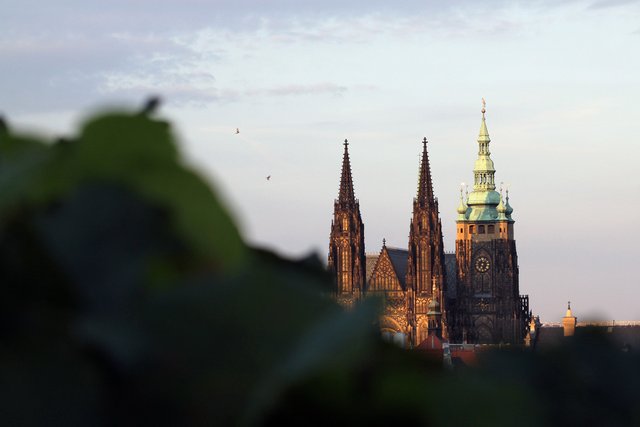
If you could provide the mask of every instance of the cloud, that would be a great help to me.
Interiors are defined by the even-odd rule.
[[[615,7],[633,4],[637,4],[640,2],[637,0],[598,0],[589,5],[589,9],[599,9]]]
[[[160,95],[171,103],[180,104],[184,103],[201,104],[236,98],[233,93],[220,92],[214,85],[215,79],[211,74],[204,72],[182,72],[170,69],[165,70],[161,68],[159,72],[153,73],[130,73],[116,72],[105,75],[97,90],[100,95],[107,97],[122,97],[138,99],[154,94]]]
[[[337,96],[343,95],[347,91],[347,87],[331,83],[315,83],[317,84],[295,85],[296,84],[279,86],[267,89],[250,90],[245,93],[250,96],[255,95],[280,96],[291,96],[310,95],[327,94]]]
[[[114,75],[107,78],[107,82],[100,90],[102,95],[110,97],[124,97],[136,99],[140,99],[152,94],[158,94],[170,103],[178,105],[190,105],[203,106],[209,104],[223,104],[241,101],[248,98],[267,97],[317,96],[327,95],[332,96],[341,96],[348,91],[348,87],[330,83],[300,84],[283,85],[270,88],[255,88],[243,90],[221,89],[211,86],[198,85],[195,79],[182,82],[176,81],[159,81],[154,78],[140,76]]]
[[[491,37],[517,34],[524,25],[508,13],[510,3],[506,0],[489,0],[481,5],[471,0],[455,2],[412,0],[392,4],[382,0],[313,0],[302,2],[295,0],[222,0],[214,1],[192,0],[177,1],[163,0],[113,0],[109,2],[88,2],[76,0],[62,0],[51,3],[38,3],[34,0],[25,0],[0,8],[4,19],[0,28],[0,91],[4,108],[15,112],[79,107],[109,96],[144,96],[151,91],[165,93],[177,102],[233,102],[249,94],[268,97],[330,94],[336,97],[344,94],[348,88],[337,83],[285,84],[269,88],[226,88],[215,85],[216,65],[258,56],[265,45],[318,44],[369,43],[379,37],[391,36],[401,38],[428,35],[441,38]],[[522,7],[542,9],[554,3],[544,1],[521,3]]]
[[[212,73],[207,67],[220,56],[214,50],[200,51],[172,35],[155,35],[124,33],[120,32],[92,37],[75,34],[59,34],[47,36],[25,36],[20,38],[0,40],[0,75],[5,76],[0,82],[1,101],[14,112],[32,111],[77,107],[118,89],[123,89],[126,80],[138,80],[137,85],[142,86],[140,76],[145,76],[148,84],[157,87],[169,82],[174,85],[184,85],[194,80],[199,87],[206,83],[211,85],[214,80]]]
[[[44,3],[34,0],[23,0],[5,8],[3,15],[12,17],[3,23],[2,31],[9,33],[37,33],[60,30],[94,34],[115,31],[127,31],[139,33],[163,33],[169,31],[180,32],[209,27],[221,31],[230,31],[236,33],[251,33],[268,25],[271,32],[281,29],[285,32],[296,22],[309,23],[329,20],[346,21],[373,15],[382,16],[389,22],[399,18],[420,17],[423,25],[451,16],[477,10],[494,14],[502,9],[512,7],[513,2],[506,0],[487,0],[479,4],[473,0],[460,0],[453,2],[445,2],[437,0],[407,0],[392,3],[385,0],[308,0],[304,1],[294,0],[184,0],[180,1],[164,0],[113,0],[106,2],[89,2],[78,0],[62,0]],[[558,3],[550,0],[527,1],[516,2],[525,7],[550,7]]]

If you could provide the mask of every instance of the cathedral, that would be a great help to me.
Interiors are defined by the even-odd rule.
[[[509,203],[509,194],[496,191],[494,166],[489,148],[490,140],[485,119],[484,104],[478,140],[478,157],[475,162],[473,191],[469,194],[460,193],[460,203],[457,209],[455,254],[445,252],[437,198],[434,194],[426,138],[422,142],[422,153],[417,191],[409,224],[409,238],[407,249],[387,247],[385,240],[378,255],[365,253],[364,225],[354,187],[347,141],[345,139],[339,194],[334,203],[334,215],[331,227],[328,260],[328,267],[334,278],[334,294],[339,304],[349,307],[368,295],[380,295],[385,299],[384,310],[379,319],[381,333],[413,349],[431,337],[452,343],[495,344],[522,344],[527,333],[530,319],[528,296],[519,294],[518,268],[512,209]]]

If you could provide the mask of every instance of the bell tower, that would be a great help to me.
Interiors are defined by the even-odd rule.
[[[349,307],[363,295],[365,280],[365,268],[364,225],[362,221],[359,206],[359,201],[355,198],[348,147],[348,142],[345,138],[341,178],[338,197],[334,202],[334,217],[331,224],[331,228],[328,259],[328,267],[334,278],[335,286],[334,291],[338,302],[344,306]]]
[[[494,166],[489,148],[490,140],[485,119],[485,103],[483,98],[482,119],[478,139],[478,157],[475,163],[473,190],[465,200],[461,191],[456,228],[457,298],[453,340],[460,342],[491,344],[507,343],[522,344],[529,320],[528,296],[519,295],[519,276],[516,245],[514,237],[514,221],[511,215],[513,210],[509,204],[509,193],[504,199],[501,188],[500,193],[496,191]]]
[[[418,346],[430,333],[434,333],[441,338],[447,338],[446,313],[441,309],[443,305],[445,277],[443,239],[437,199],[434,195],[427,146],[427,141],[425,137],[422,142],[423,148],[419,177],[417,196],[413,201],[413,212],[410,224],[406,281],[407,285],[407,312],[410,330],[408,331],[414,346]]]

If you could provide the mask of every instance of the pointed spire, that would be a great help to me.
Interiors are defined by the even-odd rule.
[[[574,317],[572,311],[570,303],[570,301],[568,301],[566,315],[565,313],[565,318],[570,318]]]
[[[482,118],[481,125],[477,141],[479,150],[477,159],[474,168],[474,192],[478,192],[495,191],[495,185],[494,180],[495,170],[493,162],[490,157],[489,145],[490,141],[485,118],[486,108],[486,103],[483,97]]]
[[[509,201],[509,189],[507,188],[506,192],[506,196],[505,211],[506,215],[509,220],[512,220],[511,215],[513,212],[513,208],[510,206]]]
[[[348,149],[348,141],[346,138],[344,141],[344,149],[342,169],[340,186],[339,193],[338,202],[343,203],[355,203],[355,197],[351,169],[349,154]]]
[[[434,204],[433,189],[427,147],[427,140],[425,136],[422,141],[423,145],[422,159],[420,167],[417,200],[421,205],[430,205]]]
[[[482,119],[478,137],[479,149],[479,155],[490,155],[489,149],[489,145],[490,139],[486,123],[485,115],[486,111],[486,103],[483,97],[482,100],[483,106],[481,111],[482,115]]]
[[[386,248],[386,240],[387,239],[383,238],[383,243],[382,241],[383,245],[383,248]]]
[[[571,308],[570,301],[568,301],[567,308],[564,318],[575,318],[575,316],[573,316],[572,310]]]

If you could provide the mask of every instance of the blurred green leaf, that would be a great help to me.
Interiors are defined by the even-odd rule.
[[[431,425],[640,425],[637,391],[640,387],[640,358],[636,352],[623,353],[602,335],[586,334],[548,352],[506,351],[480,353],[478,367],[449,370],[417,351],[406,351],[381,341],[375,325],[381,302],[369,299],[345,312],[330,298],[331,279],[316,256],[297,261],[284,259],[268,251],[248,248],[212,188],[182,162],[169,124],[141,114],[110,113],[88,120],[77,136],[54,143],[0,129],[0,412],[6,425],[247,425],[408,424]]]

